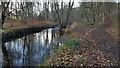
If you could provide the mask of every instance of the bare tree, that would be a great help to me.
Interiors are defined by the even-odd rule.
[[[73,1],[72,3],[71,0],[70,0],[68,10],[67,15],[66,19],[67,18],[64,26],[62,27],[66,28],[67,25],[71,14],[72,8],[74,4],[74,0]]]
[[[1,26],[0,27],[2,27],[8,14],[9,12],[8,13],[9,3],[11,2],[1,2],[2,8],[2,14],[1,18],[2,16],[1,22]]]
[[[83,15],[85,17],[83,19],[86,20],[87,22],[92,22],[93,23],[104,21],[104,17],[112,12],[116,10],[116,6],[117,4],[115,2],[83,2],[81,3],[80,8],[79,8],[80,10],[79,11],[82,11],[81,15]],[[83,8],[81,9],[81,8]],[[112,6],[111,6],[112,5]],[[111,9],[112,9],[112,10]],[[84,10],[84,11],[83,11]]]
[[[66,28],[66,27],[68,24],[71,13],[74,3],[74,0],[73,1],[73,2],[70,0],[68,4],[67,12],[65,22],[63,19],[63,14],[64,16],[63,12],[64,14],[63,10],[63,6],[64,6],[62,1],[61,3],[61,9],[60,6],[58,2],[54,2],[55,10],[59,21],[59,25],[60,24],[62,28]],[[61,10],[61,14],[60,15],[60,10]]]
[[[63,26],[61,20],[59,10],[59,6],[58,2],[54,2],[54,7],[59,21],[59,23],[62,27]]]

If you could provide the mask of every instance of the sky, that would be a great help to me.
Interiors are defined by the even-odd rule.
[[[46,1],[52,2],[56,1],[59,2],[64,1],[65,2],[69,2],[70,0],[0,0],[0,4],[1,6],[1,2],[11,1],[15,2],[16,1],[29,2],[40,2],[38,1],[44,2],[48,2]],[[74,7],[75,6],[79,5],[78,4],[78,2],[84,2],[82,1],[87,2],[116,2],[114,1],[119,2],[120,2],[120,0],[74,0],[74,1],[75,3]],[[71,0],[72,2],[73,0]]]
[[[92,2],[104,2],[102,1],[107,2],[119,1],[120,3],[120,0],[74,0],[75,2],[82,2],[80,1],[89,2],[87,1]],[[69,2],[70,0],[17,0],[17,1],[24,1],[28,2],[32,1],[33,2],[44,1],[44,2],[48,1],[51,2],[56,1],[60,1]],[[0,2],[3,1],[1,2],[6,1],[4,2],[9,1],[11,0],[9,0],[0,0]],[[14,0],[11,1],[16,1]],[[72,0],[70,1],[74,1]]]
[[[58,1],[56,2],[61,2],[61,1],[65,2],[69,2],[70,0],[10,0],[14,2],[17,1],[18,2],[22,1],[31,2],[29,1],[36,2],[49,2],[47,1],[51,2]],[[74,7],[76,7],[80,4],[78,2],[83,0],[74,0],[74,4],[73,8]],[[71,0],[72,2],[73,0]]]
[[[1,1],[3,2],[4,1],[8,1],[17,2],[15,1],[20,2],[20,1],[25,2],[39,2],[43,3],[44,2],[49,2],[47,1],[51,2],[58,1],[56,2],[61,2],[61,1],[65,2],[69,2],[70,0],[0,0],[0,4],[1,6]],[[111,1],[115,1],[113,0],[74,0],[74,6],[72,7],[75,8],[73,7],[78,7],[79,6],[79,2],[85,1],[83,2],[89,1],[90,2],[95,1],[93,2],[99,1],[97,2],[102,1],[106,1],[110,2]],[[115,0],[116,2],[120,2],[120,0]],[[72,2],[73,0],[71,0]],[[13,5],[13,7],[14,7],[14,6]]]

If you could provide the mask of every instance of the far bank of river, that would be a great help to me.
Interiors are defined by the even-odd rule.
[[[2,43],[4,43],[15,39],[20,38],[24,36],[38,32],[42,31],[43,30],[48,28],[52,28],[58,25],[54,24],[51,24],[53,25],[47,25],[39,27],[32,27],[19,29],[11,31],[5,32],[2,33]]]

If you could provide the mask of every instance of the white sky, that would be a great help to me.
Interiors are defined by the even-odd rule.
[[[51,2],[55,2],[53,1],[59,2],[63,1],[64,2],[69,2],[70,0],[0,0],[0,4],[1,6],[1,2],[11,1],[15,2],[16,1],[29,2],[40,2],[38,1],[45,2],[49,2],[47,1]],[[120,0],[74,0],[74,1],[75,3],[74,7],[75,6],[79,5],[78,4],[78,2],[120,2]],[[72,2],[73,0],[71,0]]]
[[[63,1],[64,2],[69,2],[70,0],[12,0],[10,1],[17,2],[49,2],[47,1],[51,2],[55,2],[53,1],[59,2]],[[75,7],[79,5],[79,3],[77,3],[83,0],[74,0],[74,6]],[[71,0],[72,2],[73,0]]]
[[[120,0],[74,0],[75,2],[82,2],[80,1],[85,2],[114,2],[117,1],[115,2],[119,1],[120,3]],[[24,1],[29,2],[37,2],[42,1],[46,2],[47,1],[51,2],[56,1],[63,1],[61,0],[16,0],[19,1],[23,1],[26,2]],[[0,2],[3,1],[1,2],[12,1],[10,0],[0,0]],[[62,0],[65,2],[69,2],[70,0]],[[15,1],[15,0],[11,0],[14,1]],[[73,0],[71,0],[72,2]]]
[[[1,6],[1,1],[3,2],[6,1],[19,2],[39,2],[43,3],[44,2],[49,2],[47,1],[51,2],[55,2],[53,1],[59,2],[63,1],[64,2],[69,2],[70,0],[4,0],[0,0],[0,4]],[[120,2],[120,0],[74,0],[74,2],[74,6],[72,7],[76,7],[79,6],[79,2],[84,2],[82,1],[87,2],[104,2],[102,1],[107,2]],[[35,8],[34,10],[36,10]],[[72,1],[73,1],[73,0],[71,0]],[[14,6],[13,5],[13,7],[14,7]]]

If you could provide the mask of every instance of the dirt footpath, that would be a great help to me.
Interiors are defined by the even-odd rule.
[[[105,54],[107,55],[105,56],[110,56],[116,59],[118,59],[118,40],[115,39],[108,34],[105,30],[110,27],[112,26],[112,22],[109,18],[107,19],[106,20],[105,24],[98,27],[97,27],[89,33],[93,40],[97,43],[97,47]]]
[[[81,43],[75,46],[78,46],[78,49],[68,49],[67,51],[65,47],[60,53],[58,53],[53,57],[48,60],[49,61],[45,63],[45,65],[50,66],[91,66],[95,67],[112,66],[118,66],[119,62],[118,64],[118,40],[113,38],[111,35],[106,32],[106,28],[107,29],[112,26],[112,21],[108,18],[107,17],[105,23],[98,26],[88,27],[79,27],[74,30],[70,31],[70,33],[62,37],[62,40],[65,40],[67,36],[72,35],[70,34],[77,33],[78,35],[77,37],[75,34],[75,37],[79,38],[81,42],[79,42]]]

